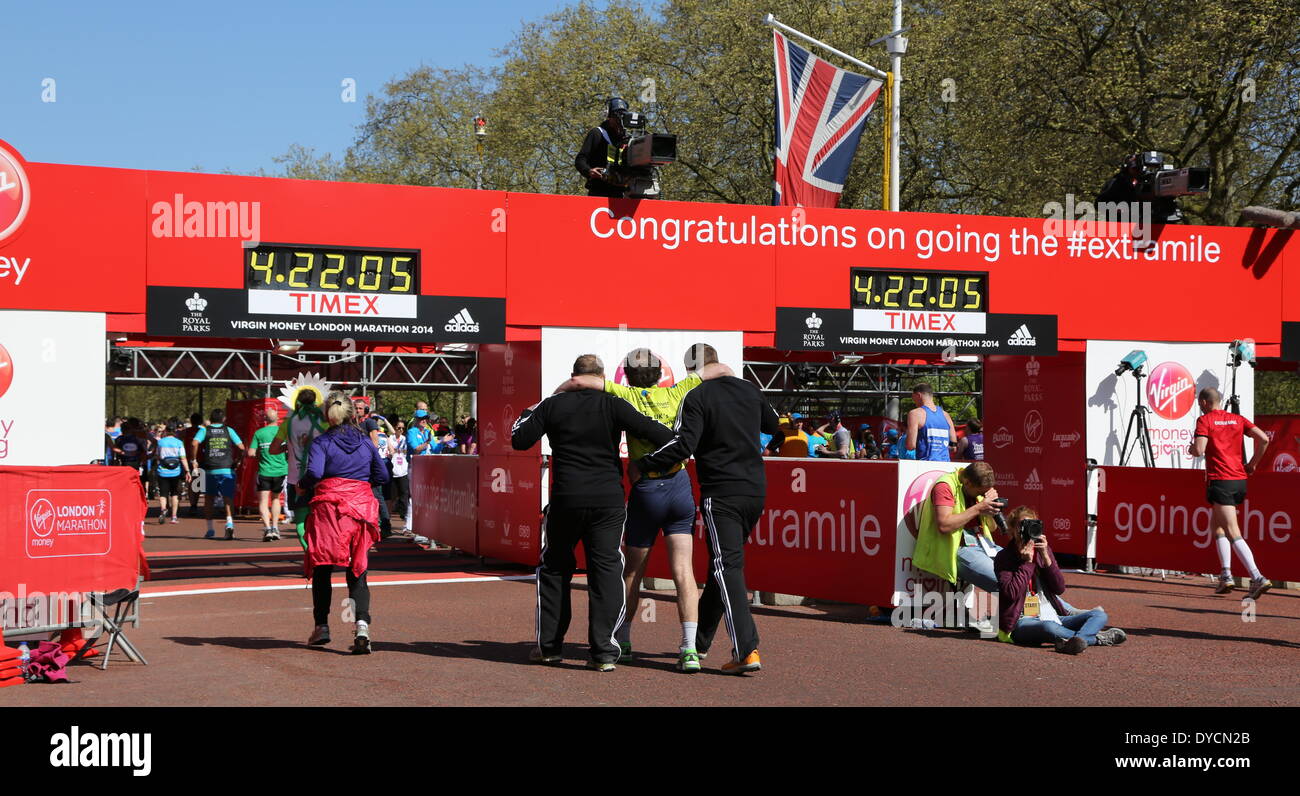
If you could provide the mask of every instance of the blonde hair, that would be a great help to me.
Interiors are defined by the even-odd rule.
[[[326,416],[329,423],[333,426],[340,426],[346,424],[356,424],[354,419],[356,410],[351,398],[347,393],[340,391],[334,391],[326,398]]]

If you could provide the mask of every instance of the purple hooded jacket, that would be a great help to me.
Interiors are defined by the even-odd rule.
[[[308,464],[303,486],[308,489],[325,478],[336,477],[368,482],[374,485],[385,483],[389,480],[388,472],[369,436],[352,424],[344,424],[330,429],[313,440],[308,453]]]

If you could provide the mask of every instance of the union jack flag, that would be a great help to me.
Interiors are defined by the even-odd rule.
[[[882,81],[837,68],[790,41],[778,31],[773,31],[776,75],[776,149],[773,204],[815,207],[836,207],[867,117],[879,96]]]

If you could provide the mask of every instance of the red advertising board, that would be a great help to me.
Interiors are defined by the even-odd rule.
[[[541,536],[540,457],[535,450],[528,456],[481,456],[478,476],[479,522],[479,552],[481,556],[532,566],[538,563]]]
[[[477,485],[480,460],[478,456],[433,454],[411,457],[410,484],[413,512],[411,528],[414,532],[473,555],[479,554],[477,523],[479,519]]]
[[[1084,354],[1063,352],[1053,357],[1033,357],[989,356],[985,362],[983,427],[985,458],[996,470],[998,495],[1009,499],[1009,506],[1028,505],[1037,509],[1054,546],[1060,552],[1083,555],[1086,551],[1087,476],[1085,446],[1085,383]]]
[[[284,404],[274,398],[256,398],[258,399],[228,400],[226,404],[226,424],[238,434],[245,447],[242,463],[238,471],[235,501],[234,505],[237,509],[258,508],[258,499],[256,488],[257,473],[259,469],[252,440],[254,432],[266,425],[265,412],[269,409],[275,409],[283,415]],[[285,513],[289,513],[286,506]]]
[[[897,467],[891,462],[791,460],[765,459],[768,484],[765,511],[745,547],[745,576],[749,589],[862,604],[889,605],[892,598],[897,496]],[[696,577],[704,583],[709,563],[703,520],[697,512],[694,551]],[[670,578],[666,557],[658,543],[647,572],[653,577]],[[694,462],[690,462],[691,478],[695,485]]]
[[[1104,467],[1099,474],[1097,558],[1104,563],[1216,574],[1220,568],[1211,527],[1211,511],[1205,497],[1204,471],[1158,468]],[[1238,508],[1239,526],[1262,573],[1276,582],[1300,580],[1300,515],[1294,499],[1300,480],[1295,473],[1259,472],[1249,478],[1247,501]],[[1245,576],[1234,556],[1233,575]]]
[[[129,468],[94,466],[67,466],[63,467],[0,467],[0,592],[16,594],[110,591],[118,588],[135,587],[142,562],[142,525],[147,507],[137,473]]]
[[[1254,422],[1269,435],[1270,440],[1259,469],[1264,472],[1295,472],[1300,469],[1300,415],[1262,415],[1254,417]]]
[[[477,416],[479,423],[480,453],[489,456],[524,456],[536,460],[537,450],[522,452],[513,450],[510,439],[512,426],[525,409],[541,400],[539,389],[541,377],[541,341],[500,343],[479,346],[477,374],[478,383],[484,386],[477,394]]]

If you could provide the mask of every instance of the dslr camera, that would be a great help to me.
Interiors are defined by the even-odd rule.
[[[1040,519],[1023,519],[1019,525],[1019,535],[1021,543],[1024,544],[1031,542],[1035,542],[1043,538],[1043,521]]]

